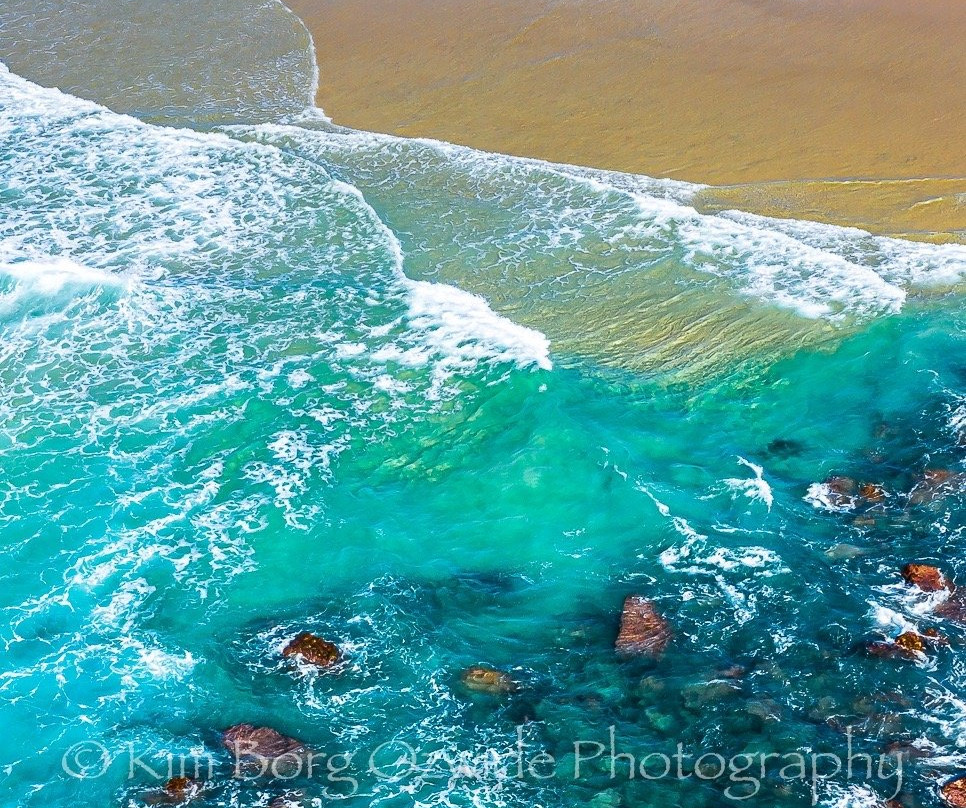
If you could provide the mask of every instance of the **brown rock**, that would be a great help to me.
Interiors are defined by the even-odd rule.
[[[619,632],[615,645],[617,651],[623,654],[645,656],[657,658],[662,655],[671,637],[669,624],[664,617],[659,614],[650,600],[638,595],[630,595],[624,601]]]
[[[943,573],[936,567],[930,565],[911,563],[902,568],[901,574],[906,582],[917,587],[926,592],[932,592],[945,590],[952,591],[953,587]]]
[[[496,695],[502,695],[514,692],[518,689],[517,683],[506,673],[484,666],[473,666],[463,671],[460,678],[462,683],[468,690]]]
[[[340,649],[334,644],[306,631],[300,633],[288,643],[281,653],[285,657],[298,657],[309,663],[325,668],[330,667],[339,661],[341,654]]]
[[[233,755],[238,760],[248,760],[271,761],[284,756],[290,756],[295,760],[308,750],[300,741],[284,735],[269,727],[256,727],[250,724],[242,723],[231,727],[222,733],[222,743]]]
[[[940,795],[946,804],[955,808],[966,808],[966,777],[959,777],[944,784],[940,789]]]

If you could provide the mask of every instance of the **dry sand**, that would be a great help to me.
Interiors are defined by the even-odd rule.
[[[336,122],[359,129],[437,138],[492,151],[713,184],[701,200],[709,209],[725,206],[862,226],[881,232],[933,239],[966,239],[966,4],[963,0],[287,0],[314,33],[321,75],[318,102]]]

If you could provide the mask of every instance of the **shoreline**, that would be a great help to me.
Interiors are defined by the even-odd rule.
[[[966,38],[966,5],[932,0],[855,0],[847,9],[826,0],[681,0],[602,0],[591,5],[550,0],[402,0],[389,6],[375,0],[287,0],[312,34],[319,71],[317,103],[336,123],[356,129],[439,139],[487,151],[712,185],[699,195],[699,205],[711,210],[732,207],[768,215],[811,219],[928,241],[966,241],[966,84],[966,49],[956,46]]]

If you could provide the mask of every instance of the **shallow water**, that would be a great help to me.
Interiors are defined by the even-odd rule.
[[[696,187],[338,130],[310,111],[298,117],[298,93],[281,102],[221,101],[189,88],[171,105],[136,84],[97,97],[95,53],[70,86],[165,128],[32,83],[60,83],[28,63],[28,38],[7,49],[12,72],[0,72],[0,514],[4,805],[143,805],[168,756],[210,756],[215,765],[202,805],[266,805],[273,796],[298,787],[307,805],[726,805],[728,779],[645,781],[572,766],[575,740],[606,742],[612,725],[622,752],[842,752],[851,725],[857,750],[878,754],[889,741],[929,740],[936,756],[909,766],[906,804],[935,805],[935,782],[964,766],[963,628],[930,615],[931,602],[901,584],[898,570],[914,558],[964,579],[963,493],[909,506],[906,494],[926,467],[962,470],[966,424],[964,250],[738,213],[700,215],[688,206]],[[233,779],[217,732],[238,721],[268,724],[330,754],[353,755],[343,779]],[[612,647],[625,594],[652,597],[673,624],[674,640],[660,663],[617,659]],[[772,771],[748,805],[875,805],[896,780],[783,782]],[[836,472],[880,484],[891,494],[873,522],[827,509],[808,496],[811,485]],[[311,629],[340,643],[346,662],[327,676],[289,668],[278,651],[297,630]],[[856,652],[867,638],[936,626],[952,642],[923,660],[881,660]],[[458,685],[459,671],[478,662],[505,668],[522,685],[505,699],[469,695]],[[519,726],[529,760],[541,750],[554,755],[556,777],[512,776]],[[851,560],[827,552],[842,542],[859,549]],[[425,766],[400,763],[411,746]]]

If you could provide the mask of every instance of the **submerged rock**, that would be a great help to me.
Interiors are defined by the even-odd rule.
[[[267,808],[303,808],[303,795],[298,792],[288,792],[272,799]]]
[[[830,476],[822,483],[825,499],[832,508],[853,508],[856,504],[857,483],[854,479],[845,476]]]
[[[866,554],[866,550],[851,544],[845,543],[838,543],[826,551],[825,555],[832,560],[845,560],[857,558]]]
[[[473,666],[463,671],[460,677],[461,682],[468,690],[495,695],[502,695],[515,692],[519,689],[517,683],[507,674],[496,669],[485,666]]]
[[[940,795],[946,804],[955,808],[966,808],[966,777],[959,777],[944,784],[940,789]]]
[[[330,667],[340,660],[341,653],[338,646],[315,635],[310,632],[304,631],[295,636],[285,647],[282,652],[283,657],[297,657],[311,664],[324,668]]]
[[[178,805],[190,802],[199,797],[203,791],[202,783],[191,778],[182,776],[170,778],[162,789],[151,792],[144,798],[147,805]]]
[[[958,623],[966,624],[966,596],[961,593],[956,593],[933,610],[935,615]]]
[[[222,733],[222,743],[237,760],[266,761],[273,761],[284,756],[292,757],[294,763],[303,754],[307,752],[307,748],[300,741],[284,735],[269,727],[258,727],[244,722],[231,727]]]
[[[617,651],[622,654],[657,658],[662,655],[671,638],[670,627],[665,618],[659,614],[651,601],[639,595],[629,595],[624,601],[619,632],[615,645]]]
[[[927,504],[963,491],[966,487],[966,474],[955,473],[947,469],[927,469],[910,492],[908,500],[910,505],[918,505]]]
[[[799,455],[804,451],[805,447],[802,442],[792,439],[777,438],[771,441],[766,448],[767,453],[775,457],[786,459]]]
[[[906,582],[926,592],[933,592],[945,590],[950,592],[954,589],[951,583],[937,567],[925,564],[909,563],[902,569],[901,574]]]

